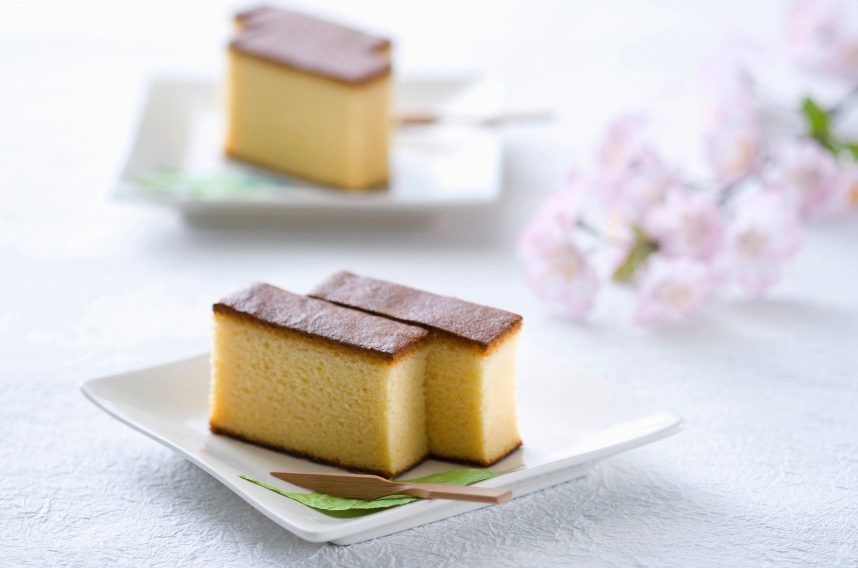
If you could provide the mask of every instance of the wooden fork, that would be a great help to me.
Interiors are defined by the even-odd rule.
[[[426,499],[445,499],[497,504],[511,500],[512,494],[511,490],[453,485],[449,484],[415,483],[388,480],[378,476],[361,474],[289,472],[280,472],[270,472],[273,476],[298,486],[318,492],[341,497],[371,500],[395,494],[401,494]]]

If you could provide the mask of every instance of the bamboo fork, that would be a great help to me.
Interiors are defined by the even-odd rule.
[[[335,496],[370,500],[396,494],[406,495],[426,499],[445,499],[497,504],[504,503],[512,498],[511,490],[443,484],[415,483],[396,481],[390,481],[378,476],[361,474],[288,472],[270,472],[273,476],[304,488]]]

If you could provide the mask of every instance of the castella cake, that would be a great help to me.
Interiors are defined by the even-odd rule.
[[[423,460],[427,454],[424,405],[424,379],[428,337],[425,329],[291,293],[267,284],[258,284],[215,303],[210,426],[212,431],[327,463],[393,477]]]
[[[226,153],[233,157],[321,183],[349,189],[362,189],[383,184],[388,180],[388,150],[390,137],[391,71],[390,42],[386,39],[296,12],[270,7],[259,7],[236,15],[237,32],[228,49]]]
[[[521,316],[509,312],[345,272],[338,272],[313,290],[311,296],[402,322],[423,327],[430,332],[425,384],[427,425],[430,453],[437,457],[490,465],[511,452],[521,444],[517,426],[515,395],[515,359],[517,342],[522,320]]]

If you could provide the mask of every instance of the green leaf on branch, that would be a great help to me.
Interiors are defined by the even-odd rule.
[[[803,101],[802,106],[803,113],[807,122],[808,132],[810,136],[831,150],[832,137],[830,127],[830,114],[826,111],[810,97],[806,97]]]
[[[806,120],[809,136],[836,156],[844,152],[848,153],[854,158],[858,159],[858,143],[849,141],[839,140],[831,131],[832,112],[826,111],[810,97],[804,99],[802,106],[802,111]]]
[[[613,272],[612,279],[616,282],[627,282],[631,280],[642,266],[645,264],[651,255],[658,251],[658,244],[647,235],[641,227],[635,225],[631,227],[634,234],[634,242],[622,264]]]

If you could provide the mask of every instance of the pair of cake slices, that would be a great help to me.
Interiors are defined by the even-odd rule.
[[[345,468],[394,477],[423,461],[428,456],[489,466],[519,447],[515,400],[515,351],[522,318],[512,313],[341,271],[331,277],[305,297],[265,284],[257,284],[214,304],[214,346],[210,426],[212,431]]]

